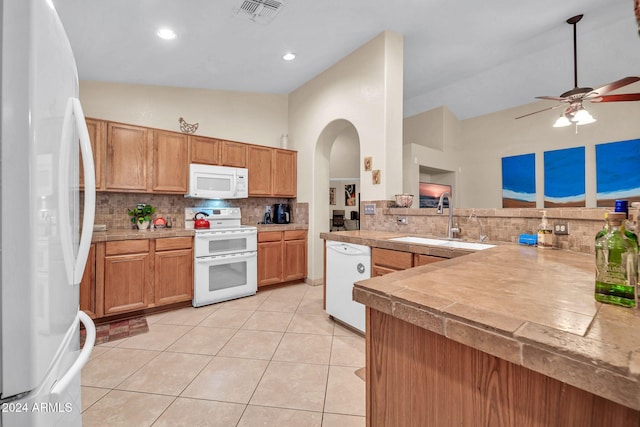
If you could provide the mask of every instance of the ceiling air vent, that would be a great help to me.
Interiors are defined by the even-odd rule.
[[[242,0],[240,7],[234,10],[234,14],[239,17],[244,17],[254,22],[266,25],[273,20],[285,4],[285,0]]]

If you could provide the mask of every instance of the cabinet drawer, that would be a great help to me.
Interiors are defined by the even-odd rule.
[[[428,255],[420,254],[414,254],[414,266],[420,266],[424,265],[445,260],[446,258]]]
[[[107,256],[112,255],[116,255],[149,252],[149,239],[142,239],[140,240],[130,240],[118,241],[106,242],[105,249],[105,253]]]
[[[258,242],[269,242],[278,241],[282,240],[282,232],[280,231],[270,231],[268,232],[259,232],[258,235]]]
[[[401,270],[411,268],[413,265],[413,254],[409,252],[405,252],[385,249],[377,248],[373,248],[372,253],[372,264],[376,266],[381,266],[388,267],[392,269]]]
[[[288,231],[284,231],[284,240],[299,240],[306,239],[307,235],[307,230],[290,230]]]
[[[173,237],[171,238],[162,238],[156,240],[156,251],[162,251],[182,249],[192,249],[192,237]]]

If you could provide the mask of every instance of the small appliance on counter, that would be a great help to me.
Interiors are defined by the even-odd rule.
[[[272,211],[272,222],[275,224],[288,224],[291,222],[290,207],[288,204],[274,204]]]

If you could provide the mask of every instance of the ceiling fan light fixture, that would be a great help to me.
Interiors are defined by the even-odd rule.
[[[571,124],[571,122],[563,113],[556,121],[553,126],[554,128],[570,126]]]
[[[576,123],[578,125],[583,125],[593,123],[597,120],[593,118],[593,117],[586,109],[582,108],[575,113],[575,114],[571,120],[572,121]]]

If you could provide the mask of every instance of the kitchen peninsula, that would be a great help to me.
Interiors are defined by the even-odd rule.
[[[493,248],[355,283],[353,297],[367,306],[367,426],[424,426],[639,426],[640,420],[640,311],[596,303],[593,297],[593,255],[560,250],[545,250],[508,244],[500,244]],[[321,238],[367,245],[400,251],[428,253],[435,248],[388,241],[401,233],[366,231],[321,233]]]

